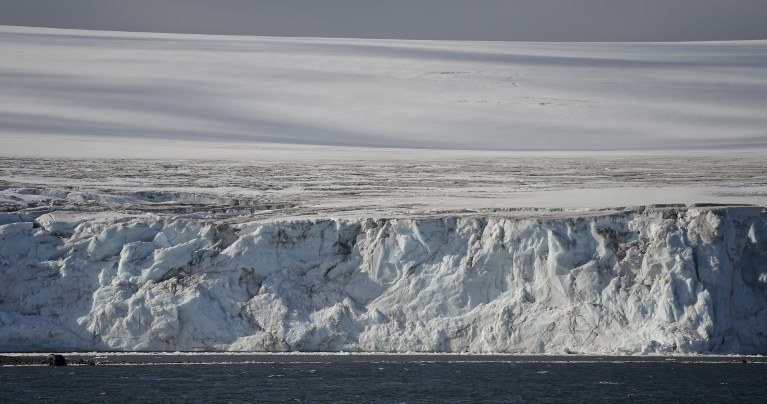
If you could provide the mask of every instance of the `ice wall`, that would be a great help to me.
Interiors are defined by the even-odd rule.
[[[327,220],[259,224],[226,224],[222,222],[153,216],[85,220],[75,225],[17,215],[4,215],[0,227],[0,351],[76,350],[415,351],[561,353],[714,353],[767,354],[767,213],[762,207],[664,208],[656,207],[565,217],[540,212],[537,217],[433,218],[343,221]]]

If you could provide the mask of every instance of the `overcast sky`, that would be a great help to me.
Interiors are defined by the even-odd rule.
[[[428,39],[563,41],[667,41],[692,40],[767,39],[767,0],[384,0],[0,0],[0,24],[51,27],[135,31],[282,36],[305,36]]]

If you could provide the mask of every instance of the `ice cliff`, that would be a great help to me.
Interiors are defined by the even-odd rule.
[[[714,353],[767,354],[767,212],[762,207],[650,207],[576,215],[507,216],[301,221],[258,224],[151,215],[59,221],[52,214],[33,217],[16,214],[0,214],[0,351],[75,350],[396,351],[567,353]]]

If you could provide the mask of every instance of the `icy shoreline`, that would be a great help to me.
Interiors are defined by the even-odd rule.
[[[761,333],[767,326],[767,251],[767,215],[762,207],[651,207],[584,217],[529,218],[475,217],[333,220],[227,224],[207,219],[140,217],[94,219],[63,229],[24,220],[0,226],[0,271],[3,299],[0,303],[0,351],[56,350],[153,351],[175,350],[432,352],[602,354],[678,353],[761,354],[767,352],[767,338]]]

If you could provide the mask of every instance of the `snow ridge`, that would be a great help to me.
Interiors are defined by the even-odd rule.
[[[658,353],[767,354],[767,212],[763,207],[736,207],[647,207],[589,216],[524,218],[480,217],[332,220],[234,224],[178,217],[95,217],[71,227],[59,228],[23,215],[3,215],[0,227],[0,351],[91,350],[158,351],[193,350],[274,351],[481,352],[619,354]]]

